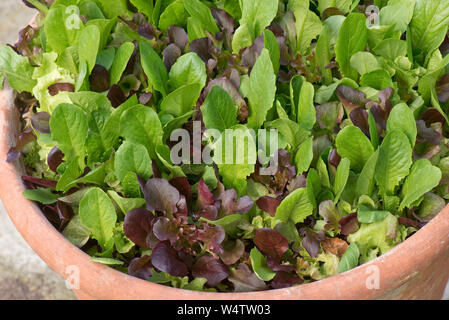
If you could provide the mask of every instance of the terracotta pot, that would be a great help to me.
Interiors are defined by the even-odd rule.
[[[89,256],[70,243],[48,222],[36,205],[22,197],[24,187],[20,179],[22,168],[20,164],[9,164],[5,161],[7,152],[15,143],[19,131],[19,115],[12,102],[13,94],[9,89],[0,93],[0,156],[2,160],[0,167],[0,197],[11,219],[24,238],[40,257],[55,271],[66,278],[74,275],[74,265],[79,271],[79,288],[74,290],[80,299],[161,299],[165,300],[238,299],[441,299],[449,276],[449,206],[421,230],[386,254],[370,262],[345,273],[316,282],[286,289],[246,293],[210,293],[181,290],[155,284],[126,275],[101,264],[89,261]]]

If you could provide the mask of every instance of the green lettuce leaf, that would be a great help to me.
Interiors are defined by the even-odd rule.
[[[375,171],[375,178],[379,187],[380,193],[382,195],[394,195],[395,189],[404,178],[409,174],[409,170],[412,164],[412,149],[407,136],[403,132],[396,130],[388,132],[379,150],[379,155]]]
[[[248,128],[257,129],[265,122],[268,111],[273,107],[276,90],[276,80],[268,49],[263,49],[252,70],[249,81],[249,93],[248,91],[249,108],[250,114],[248,120]]]
[[[339,64],[342,72],[344,76],[356,80],[358,79],[357,71],[351,67],[350,61],[352,56],[359,51],[364,51],[367,45],[368,31],[366,24],[366,18],[364,14],[358,13],[350,13],[343,23],[339,32],[335,49],[336,55],[336,60]],[[357,33],[353,31],[357,29]]]
[[[27,58],[20,55],[15,52],[11,47],[7,46],[0,46],[0,87],[2,87],[2,78],[6,76],[11,87],[19,92],[27,91],[31,93],[37,82],[33,77],[34,68],[30,64]]]

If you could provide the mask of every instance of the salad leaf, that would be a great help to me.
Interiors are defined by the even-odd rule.
[[[146,180],[150,178],[152,174],[152,168],[150,165],[151,161],[146,148],[142,145],[128,142],[124,142],[116,152],[114,165],[115,169],[115,174],[122,182],[128,172],[134,172],[141,177]]]
[[[301,174],[309,169],[311,163],[313,159],[313,138],[308,138],[306,141],[301,144],[296,154],[295,159],[296,166],[297,170],[297,174]]]
[[[184,115],[191,111],[199,97],[201,89],[200,84],[195,83],[182,86],[170,93],[162,100],[160,108],[162,112],[171,114],[176,117],[179,117]]]
[[[409,174],[409,170],[412,164],[412,149],[406,135],[400,131],[394,130],[388,133],[379,149],[379,154],[375,172],[375,178],[380,190],[380,194],[385,195],[390,195],[394,194],[395,189],[404,178]]]
[[[204,122],[207,129],[216,129],[222,132],[226,129],[230,128],[237,124],[237,113],[238,109],[227,92],[223,89],[217,86],[214,86],[208,95],[201,109],[203,116]]]
[[[425,61],[432,52],[440,46],[443,41],[448,28],[449,18],[449,9],[445,1],[438,0],[434,1],[416,0],[416,5],[410,27],[412,45],[415,50],[419,50],[418,57],[421,64]]]
[[[43,30],[44,30],[46,47],[47,47],[47,52],[53,51],[59,54],[63,53],[65,49],[78,43],[80,34],[84,28],[84,25],[78,15],[72,15],[70,10],[67,10],[67,6],[62,5],[56,5],[51,7],[46,17]],[[67,26],[66,21],[69,21],[69,29]]]
[[[59,143],[59,147],[68,159],[72,159],[79,156],[80,163],[84,163],[84,158],[86,150],[85,147],[85,143],[87,138],[88,126],[88,119],[82,109],[74,105],[68,104],[60,104],[54,111],[50,119],[51,136],[53,140]]]
[[[358,127],[352,126],[347,126],[337,135],[336,142],[337,150],[339,155],[350,160],[351,167],[354,171],[359,172],[362,170],[368,160],[374,152],[374,148],[369,140]]]
[[[442,177],[441,170],[436,167],[431,165],[430,161],[426,159],[422,159],[415,162],[411,168],[410,174],[406,179],[401,191],[402,200],[399,211],[406,207],[409,208],[418,200],[425,194],[430,191],[434,188],[439,184]]]
[[[311,130],[316,121],[316,112],[313,101],[314,93],[314,88],[312,84],[308,82],[303,81],[300,91],[299,96],[297,107],[297,114],[298,118],[297,120],[301,127],[307,130]]]
[[[417,131],[416,122],[412,111],[406,104],[402,103],[395,106],[392,110],[388,119],[387,124],[387,130],[390,131],[397,130],[401,131],[406,134],[409,140],[411,146],[414,147],[417,135]]]
[[[201,59],[196,53],[190,52],[180,57],[172,67],[169,74],[169,81],[170,85],[173,89],[177,89],[186,84],[198,84],[201,89],[205,87],[207,76],[206,71],[206,67],[204,63]]]
[[[168,74],[164,64],[161,59],[154,50],[150,47],[148,43],[141,41],[139,43],[141,59],[142,59],[142,67],[149,80],[149,85],[154,87],[154,89],[160,92],[164,97],[167,93],[167,88]]]
[[[59,195],[55,194],[51,191],[51,189],[38,188],[36,189],[25,190],[22,195],[27,199],[39,202],[43,204],[52,204],[56,202],[59,197]]]
[[[357,13],[350,13],[343,23],[340,30],[335,48],[336,54],[336,60],[339,64],[343,75],[354,80],[357,80],[357,71],[351,67],[350,61],[352,56],[359,51],[364,51],[367,44],[368,34],[368,30],[366,26],[366,18],[363,14]],[[353,30],[358,30],[356,35]]]
[[[36,84],[36,80],[34,80],[32,76],[35,69],[29,63],[27,58],[19,55],[9,46],[0,46],[0,87],[2,84],[2,77],[6,76],[11,87],[20,92],[26,91],[31,92]]]
[[[276,87],[275,84],[276,80],[268,49],[263,49],[252,70],[249,81],[249,89],[248,93],[249,107],[250,114],[248,120],[248,127],[255,129],[260,128],[266,119],[267,112],[273,107],[275,96]]]
[[[360,251],[362,261],[368,261],[376,257],[376,255],[372,256],[372,251],[376,252],[377,250],[381,253],[385,253],[395,246],[396,239],[391,237],[396,234],[396,232],[398,225],[398,219],[390,213],[381,221],[368,224],[362,224],[358,231],[348,236],[348,241],[357,245]]]
[[[91,188],[83,197],[80,203],[79,214],[83,225],[92,233],[92,237],[97,240],[103,250],[109,250],[113,244],[113,231],[117,218],[114,206],[108,196],[99,188]]]
[[[314,209],[313,205],[310,201],[310,199],[306,189],[304,188],[299,188],[294,191],[287,196],[281,203],[277,208],[275,218],[278,223],[282,222],[286,222],[290,221],[296,224],[296,223],[303,222],[305,218],[306,218],[312,214]]]
[[[85,27],[80,34],[79,40],[78,55],[80,62],[81,63],[85,62],[87,64],[88,70],[89,75],[93,69],[96,63],[97,57],[98,52],[100,48],[100,31],[96,25],[90,25]]]
[[[157,115],[152,109],[139,105],[137,105],[125,111],[121,117],[120,124],[120,132],[123,137],[130,142],[138,144],[144,145],[147,149],[151,158],[155,159],[156,156],[155,151],[156,146],[162,143],[163,128]]]
[[[209,7],[198,0],[185,0],[184,3],[185,8],[190,15],[190,16],[194,17],[200,21],[204,29],[211,33],[213,35],[220,31],[215,20],[212,15]]]
[[[294,0],[289,2],[288,8],[294,13],[295,19],[296,34],[297,40],[296,52],[300,54],[304,54],[308,49],[312,40],[316,38],[321,32],[322,26],[321,22],[318,16],[313,12],[309,10],[310,1],[305,1]]]
[[[256,146],[254,138],[245,126],[241,125],[237,125],[231,128],[236,140],[231,143],[233,150],[227,150],[226,147],[225,139],[229,139],[229,136],[223,135],[217,140],[213,160],[218,166],[219,172],[223,179],[223,184],[228,188],[234,188],[240,196],[243,196],[246,191],[246,187],[247,183],[246,178],[255,171],[255,154]],[[237,149],[239,155],[237,158]]]
[[[333,187],[333,191],[335,196],[334,201],[334,203],[337,203],[341,196],[345,188],[348,181],[350,170],[350,165],[351,161],[347,158],[343,158],[338,166]]]
[[[232,49],[234,54],[238,54],[241,49],[251,46],[254,40],[261,35],[263,31],[272,21],[275,18],[278,6],[278,0],[243,0],[239,3],[241,4],[242,16],[239,22],[240,26],[235,32],[232,42]]]
[[[254,271],[259,278],[264,281],[269,281],[271,280],[275,277],[276,273],[267,266],[267,262],[266,261],[267,259],[256,247],[251,250],[250,254],[251,264],[253,268]]]
[[[110,72],[110,85],[117,84],[120,80],[125,69],[134,51],[134,45],[130,42],[124,42],[118,49],[114,57]]]
[[[343,255],[338,265],[338,272],[341,273],[348,271],[358,266],[359,262],[360,252],[357,245],[358,244],[352,243],[350,245]]]

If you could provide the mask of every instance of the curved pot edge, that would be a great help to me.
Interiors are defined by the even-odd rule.
[[[66,266],[77,266],[80,271],[80,287],[77,291],[81,291],[83,296],[88,296],[100,299],[167,299],[182,300],[227,299],[235,300],[246,299],[366,299],[381,298],[402,285],[412,276],[422,271],[433,261],[442,255],[446,258],[449,254],[449,206],[419,232],[384,255],[372,261],[347,272],[315,282],[285,289],[246,293],[220,293],[198,292],[177,289],[155,284],[132,277],[101,264],[90,261],[89,256],[66,240],[46,219],[36,205],[22,197],[23,185],[15,165],[4,163],[0,167],[0,180],[9,182],[0,184],[0,197],[11,219],[20,233],[37,254],[54,270],[65,278],[71,276]],[[18,125],[18,115],[13,108],[11,91],[4,91],[0,92],[0,161],[5,161],[6,154],[15,141]],[[373,266],[377,266],[380,271],[380,289],[367,289],[366,279],[372,274]],[[417,258],[415,254],[416,248],[423,248],[422,253]]]

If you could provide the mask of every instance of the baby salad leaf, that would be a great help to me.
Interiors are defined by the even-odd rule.
[[[82,224],[80,220],[81,220],[79,215],[75,215],[72,219],[64,229],[62,233],[71,243],[80,248],[84,246],[86,244],[89,239],[91,234],[87,228]]]
[[[251,46],[254,40],[261,35],[263,31],[272,21],[276,16],[278,8],[278,0],[242,0],[241,3],[242,13],[242,17],[240,20],[240,26],[235,32],[232,44],[233,53],[236,54],[242,49]]]
[[[412,18],[408,6],[404,4],[398,3],[399,4],[389,5],[382,8],[379,13],[379,24],[382,26],[389,26],[394,25],[394,31],[398,31],[402,33],[406,31],[409,24]]]
[[[314,100],[314,88],[312,84],[304,80],[300,90],[298,103],[297,108],[297,120],[301,127],[307,130],[311,130],[316,122],[316,112],[313,100]]]
[[[364,14],[358,13],[350,13],[343,23],[339,33],[335,49],[336,53],[336,60],[339,64],[342,72],[344,76],[357,81],[357,71],[351,67],[350,61],[352,56],[359,51],[364,51],[367,44],[368,34],[368,30],[366,26],[366,18]],[[352,31],[357,30],[357,33]]]
[[[108,119],[109,121],[110,113],[107,109],[99,109],[91,112],[89,116],[89,130],[88,137],[86,143],[86,147],[88,155],[88,163],[93,163],[105,161],[108,157],[114,145],[117,137],[118,139],[117,131],[111,132],[110,128],[106,126]]]
[[[31,93],[37,82],[32,78],[34,69],[30,64],[27,58],[20,55],[15,52],[11,47],[7,46],[0,46],[0,87],[2,87],[3,82],[2,77],[6,76],[11,87],[20,92],[26,91]]]
[[[152,22],[153,8],[153,2],[155,1],[137,0],[130,0],[131,3],[141,12],[147,16],[150,21],[150,23]]]
[[[203,116],[204,123],[207,129],[216,129],[222,132],[227,129],[228,129],[237,124],[237,117],[238,107],[234,103],[230,96],[225,90],[218,86],[214,86],[208,95],[201,109]]]
[[[379,145],[379,136],[377,124],[373,115],[371,111],[368,111],[368,116],[369,130],[371,141],[371,143],[376,151]]]
[[[369,254],[369,251],[373,249],[378,249],[382,254],[394,247],[395,243],[394,234],[395,236],[398,223],[398,219],[391,214],[389,214],[381,221],[368,224],[362,224],[360,228],[357,232],[353,233],[348,236],[348,242],[356,244],[360,250],[362,262],[366,262],[376,257]]]
[[[117,192],[110,190],[108,192],[109,197],[113,200],[123,214],[126,214],[132,210],[137,209],[144,207],[146,202],[145,199],[141,198],[125,198],[120,196]]]
[[[310,133],[304,129],[296,122],[289,119],[284,118],[280,118],[273,121],[267,124],[270,129],[273,128],[277,129],[280,135],[289,146],[294,150],[309,137]]]
[[[412,21],[410,27],[412,44],[414,51],[419,52],[418,57],[418,61],[423,65],[424,61],[436,49],[440,46],[443,41],[448,29],[449,17],[449,7],[445,0],[436,0],[432,1],[422,0],[416,0],[416,5]]]
[[[362,170],[368,160],[374,152],[374,148],[369,140],[358,127],[350,125],[346,127],[337,134],[336,143],[338,154],[342,157],[350,159],[351,167],[354,171],[359,172]]]
[[[89,75],[95,66],[99,49],[100,43],[100,31],[96,25],[90,25],[84,28],[80,34],[78,49],[78,54],[80,63],[86,62],[88,69],[88,73]]]
[[[109,197],[99,188],[92,188],[84,195],[80,203],[79,212],[82,224],[92,233],[92,237],[97,240],[104,251],[108,250],[113,244],[113,231],[117,218],[116,212],[113,204]]]
[[[266,119],[266,116],[268,112],[273,106],[276,90],[276,80],[268,49],[263,49],[252,70],[249,81],[249,90],[248,95],[250,114],[248,120],[248,127],[255,129],[260,128]]]
[[[308,50],[311,42],[314,39],[321,33],[322,25],[319,17],[313,12],[309,10],[310,1],[303,1],[295,0],[289,2],[288,9],[294,13],[295,18],[295,22],[297,42],[297,52],[295,53],[304,54]]]
[[[387,122],[387,131],[399,130],[406,134],[409,140],[412,147],[414,147],[417,135],[417,128],[415,119],[412,111],[404,102],[395,106],[394,107],[391,112]]]
[[[386,70],[382,69],[379,69],[366,73],[361,77],[360,82],[361,86],[375,88],[373,89],[381,90],[394,87],[394,85],[391,79],[391,75]]]
[[[231,144],[233,148],[231,151],[225,148],[228,144],[223,140],[229,135],[223,135],[217,140],[213,158],[218,167],[220,175],[222,176],[225,187],[236,190],[239,196],[245,195],[247,182],[246,179],[249,175],[253,173],[255,169],[255,159],[256,145],[254,138],[246,127],[242,125],[237,125],[230,128],[232,133],[231,137],[235,137],[235,141]]]
[[[321,71],[322,76],[326,84],[331,84],[332,80],[332,72],[329,68],[325,68],[330,64],[331,59],[330,44],[330,35],[331,31],[329,26],[325,25],[322,30],[317,42],[316,49],[316,55],[317,63]]]
[[[65,169],[57,183],[56,190],[65,192],[69,190],[73,187],[77,185],[76,180],[81,174],[82,172],[80,168],[81,167],[79,162],[80,162],[78,157],[74,157],[70,162],[69,161]]]
[[[120,132],[123,137],[130,142],[143,145],[146,147],[152,159],[156,159],[155,148],[158,145],[162,143],[163,130],[159,119],[156,113],[153,109],[139,105],[131,108],[124,112],[120,121]]]
[[[290,221],[296,224],[304,221],[304,219],[311,215],[313,212],[314,207],[310,200],[309,195],[307,192],[306,188],[299,188],[294,191],[287,196],[281,203],[277,208],[275,218],[277,223]]]
[[[135,173],[147,181],[151,177],[152,173],[151,161],[146,148],[142,145],[129,142],[124,142],[117,151],[115,157],[115,174],[122,182],[128,172],[133,172]]]
[[[205,63],[203,61],[196,53],[190,52],[178,58],[176,62],[172,67],[169,74],[169,80],[170,86],[174,89],[176,89],[187,84],[199,84],[201,89],[205,87],[207,76]]]
[[[111,67],[110,74],[110,84],[111,86],[119,82],[124,71],[133,53],[135,48],[133,43],[129,42],[124,42],[119,48],[116,53]]]
[[[119,16],[126,17],[130,17],[131,15],[130,10],[129,12],[128,7],[127,0],[96,0],[99,1],[107,18],[113,18]]]
[[[273,229],[267,228],[262,228],[256,230],[254,237],[254,241],[258,249],[266,255],[275,259],[278,261],[281,261],[285,253],[289,248],[289,244],[287,239],[278,231]]]
[[[381,68],[377,60],[374,55],[369,52],[360,51],[360,52],[355,53],[350,59],[350,63],[351,67],[355,69],[362,76],[367,73],[374,71]]]
[[[202,28],[208,31],[213,35],[220,31],[215,20],[212,15],[209,7],[198,0],[184,0],[184,4],[185,8],[190,15],[201,22]]]
[[[168,75],[167,70],[162,60],[159,56],[154,50],[148,43],[144,41],[140,41],[139,43],[142,67],[149,80],[149,86],[160,92],[165,97],[167,93],[167,87]]]
[[[438,168],[432,165],[430,161],[426,159],[421,159],[414,163],[411,169],[410,174],[406,179],[401,191],[402,202],[399,209],[400,211],[406,207],[409,208],[413,205],[415,201],[419,200],[423,195],[430,191],[434,188],[440,183],[442,176],[441,170]]]
[[[354,1],[350,0],[318,0],[318,10],[320,11],[321,15],[326,9],[331,8],[336,8],[343,12],[343,13],[347,13],[351,10],[351,6]]]
[[[91,261],[107,265],[123,265],[124,263],[125,262],[115,259],[111,258],[99,257],[91,257],[90,259]]]
[[[378,44],[374,49],[373,47],[373,52],[377,55],[381,56],[386,59],[393,61],[398,57],[403,57],[407,55],[407,45],[406,41],[397,39],[385,39]]]
[[[268,281],[272,280],[275,277],[276,273],[271,269],[267,266],[267,258],[256,248],[258,247],[254,247],[251,251],[250,254],[251,264],[253,269],[256,274],[261,280]]]
[[[351,161],[347,158],[342,158],[337,168],[335,179],[333,187],[333,191],[335,196],[334,200],[334,204],[338,202],[345,188],[348,181],[350,170],[350,165]]]
[[[264,32],[264,42],[265,48],[269,50],[271,60],[273,65],[274,73],[277,74],[279,70],[280,66],[280,50],[279,45],[275,36],[271,30],[267,29]]]
[[[85,145],[87,137],[88,127],[88,119],[82,109],[74,105],[68,104],[60,104],[54,111],[50,119],[51,136],[54,141],[58,142],[58,146],[67,158],[70,160],[78,156],[80,163],[84,163],[84,158],[86,150]]]
[[[358,211],[357,214],[358,221],[361,223],[371,223],[381,221],[388,215],[391,214],[387,211],[383,211],[375,210],[365,205],[359,205]]]
[[[351,243],[341,258],[341,259],[338,265],[338,272],[341,273],[348,271],[358,266],[359,262],[360,252],[356,243]]]
[[[83,23],[78,15],[71,15],[70,10],[67,10],[67,7],[63,5],[56,5],[51,7],[46,17],[43,30],[45,35],[45,40],[47,48],[47,52],[53,51],[60,54],[67,48],[77,44],[79,40],[80,33],[84,27]],[[67,29],[66,21],[71,26]]]
[[[171,114],[176,117],[182,116],[189,112],[191,112],[197,101],[200,95],[201,91],[200,84],[196,83],[191,84],[187,84],[178,88],[166,96],[163,100],[160,107],[162,112]]]
[[[28,199],[30,200],[39,202],[43,204],[51,204],[55,203],[60,196],[60,195],[52,193],[51,189],[38,188],[36,189],[31,189],[23,191],[23,196]]]
[[[375,181],[375,173],[376,165],[378,160],[379,152],[377,151],[371,155],[371,156],[367,161],[358,178],[357,183],[357,191],[359,196],[364,195],[371,195],[374,189]]]
[[[398,130],[389,131],[379,150],[379,155],[375,171],[375,178],[379,187],[381,195],[393,195],[396,188],[403,179],[409,174],[409,170],[412,164],[412,149],[407,136],[402,132]]]
[[[295,158],[295,162],[298,176],[299,175],[308,170],[313,159],[313,138],[311,137],[301,144],[297,152]]]
[[[180,26],[184,26],[186,23],[188,15],[187,11],[185,10],[184,1],[182,0],[177,0],[173,2],[162,1],[169,4],[159,17],[159,27],[162,31],[167,32],[168,28],[173,25]]]

